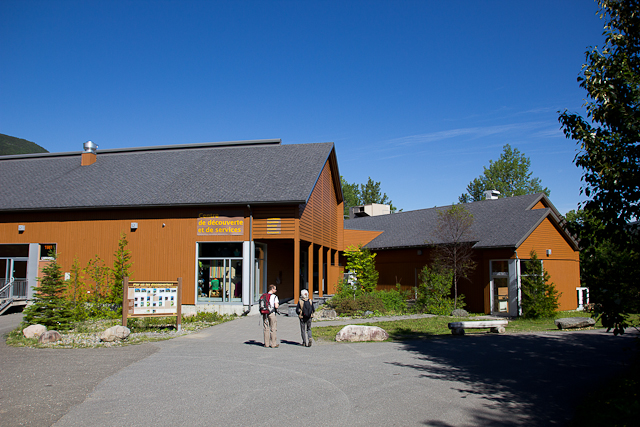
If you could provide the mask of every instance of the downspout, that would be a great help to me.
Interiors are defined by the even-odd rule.
[[[250,290],[253,289],[253,272],[255,251],[253,251],[249,255],[249,287]],[[249,241],[249,247],[251,251],[252,246],[251,244],[252,240],[252,212],[250,204],[246,204],[249,211],[250,218]],[[244,311],[243,315],[247,315],[251,311],[252,303],[252,296],[250,291],[249,303],[248,308]]]
[[[521,285],[521,280],[520,267],[518,254],[516,249],[515,253],[516,257],[516,266],[517,292],[517,312],[519,317],[522,316],[522,309],[521,302],[522,298]]]

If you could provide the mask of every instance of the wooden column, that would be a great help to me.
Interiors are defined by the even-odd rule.
[[[319,296],[322,297],[323,295],[323,287],[322,284],[323,280],[324,252],[324,246],[320,245],[319,244],[318,251],[318,288]]]
[[[310,241],[308,248],[308,272],[307,270],[308,277],[307,279],[308,283],[308,287],[309,295],[312,300],[313,296],[313,291],[314,287],[313,282],[313,251],[314,245]]]
[[[300,240],[296,232],[296,236],[294,239],[294,301],[297,303],[299,299],[300,291]]]

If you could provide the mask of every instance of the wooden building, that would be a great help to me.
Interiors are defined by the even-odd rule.
[[[562,217],[544,193],[468,203],[463,206],[473,215],[473,224],[469,241],[473,246],[476,268],[467,281],[463,279],[458,286],[458,292],[464,295],[468,311],[514,316],[520,312],[521,290],[521,278],[527,271],[527,262],[533,249],[549,273],[552,281],[560,292],[560,310],[577,309],[583,301],[578,299],[584,289],[580,287],[580,277],[578,245],[561,225]],[[379,289],[395,288],[398,283],[405,289],[413,289],[418,283],[418,274],[423,267],[433,261],[432,246],[443,243],[435,232],[438,222],[438,213],[451,207],[446,206],[384,215],[354,218],[345,221],[344,240],[345,247],[361,244],[376,253],[376,268],[379,272]]]
[[[132,256],[132,281],[164,281],[182,278],[185,310],[214,310],[227,313],[257,312],[256,302],[269,284],[277,284],[280,299],[297,298],[301,289],[320,295],[333,292],[341,273],[337,255],[343,248],[343,201],[334,143],[282,145],[280,140],[261,140],[120,149],[99,150],[92,142],[85,143],[84,152],[0,156],[0,288],[9,283],[25,283],[31,297],[42,263],[47,262],[49,250],[54,249],[64,273],[69,273],[75,259],[82,268],[95,256],[111,267],[120,235],[125,233]]]

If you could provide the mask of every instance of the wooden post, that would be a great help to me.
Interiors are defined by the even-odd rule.
[[[308,266],[307,272],[308,290],[310,299],[313,299],[314,286],[313,281],[313,266],[314,266],[313,262],[314,256],[313,252],[314,246],[312,242],[309,242],[308,251],[308,261],[307,268]]]
[[[320,245],[319,244],[318,253],[318,287],[319,297],[323,297],[323,282],[324,276],[323,278],[324,262],[324,246]]]
[[[123,288],[122,311],[122,326],[126,327],[127,325],[128,313],[129,306],[128,291],[128,283],[129,279],[127,275],[123,281]]]
[[[176,280],[178,280],[177,303],[177,331],[180,332],[181,330],[181,317],[182,295],[182,278],[180,277]]]

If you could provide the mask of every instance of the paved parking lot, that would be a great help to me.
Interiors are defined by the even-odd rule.
[[[0,344],[2,375],[0,398],[0,425],[5,426],[181,426],[244,426],[251,425],[284,426],[302,424],[312,426],[384,426],[393,425],[464,426],[563,425],[571,417],[574,406],[595,383],[623,367],[633,341],[631,336],[615,337],[602,331],[563,332],[523,334],[449,336],[435,339],[401,342],[337,344],[316,342],[310,349],[301,346],[297,319],[280,316],[278,322],[280,349],[262,348],[262,331],[257,317],[241,318],[194,334],[163,342],[109,349],[63,350],[16,349]]]

